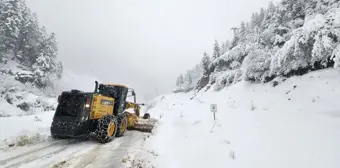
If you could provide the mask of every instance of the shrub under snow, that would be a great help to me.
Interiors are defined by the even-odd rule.
[[[248,55],[244,60],[241,69],[243,73],[243,78],[244,80],[255,81],[263,81],[266,74],[269,70],[270,60],[270,54],[264,50],[260,50],[256,49],[254,50],[248,54]]]
[[[336,68],[340,68],[340,45],[339,43],[336,49],[335,49],[332,55],[333,55],[332,60],[335,62],[334,67]]]

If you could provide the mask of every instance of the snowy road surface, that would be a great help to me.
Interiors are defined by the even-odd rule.
[[[31,146],[31,145],[16,148],[18,149],[9,149],[0,152],[0,168],[16,168],[20,167],[25,168],[45,168],[49,167],[54,168],[88,168],[92,167],[111,168],[116,168],[125,167],[124,162],[124,157],[130,154],[131,150],[135,151],[141,148],[141,145],[145,139],[146,134],[134,131],[129,131],[122,137],[116,139],[110,143],[106,144],[100,144],[93,140],[81,141],[83,140],[59,140],[48,143],[44,143]]]

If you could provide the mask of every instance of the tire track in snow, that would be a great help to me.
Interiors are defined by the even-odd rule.
[[[130,140],[132,136],[135,136],[130,132],[126,132],[125,136],[121,137],[118,138],[107,144],[101,145],[97,148],[83,156],[78,164],[73,167],[76,168],[86,168],[96,166],[103,168],[108,167],[113,168],[111,167],[116,167],[121,164],[120,163],[120,158],[124,155],[126,150],[128,147],[129,146],[124,144],[128,143],[129,145],[131,142]],[[125,150],[121,150],[121,148],[125,149]]]
[[[66,149],[69,145],[77,143],[77,141],[75,140],[66,141],[66,143],[64,140],[60,140],[51,144],[41,147],[30,150],[20,154],[11,156],[11,154],[9,154],[10,156],[2,160],[0,160],[0,167],[9,168],[18,167],[22,165],[36,160],[44,157],[47,155],[53,155],[58,153]]]
[[[107,144],[100,145],[100,144],[93,149],[80,156],[59,162],[64,164],[59,167],[68,168],[83,168],[98,167],[103,168],[122,167],[122,160],[124,156],[128,154],[130,148],[134,143],[138,143],[141,138],[143,138],[143,133],[132,131],[127,131],[123,137],[116,138],[111,142]]]
[[[63,167],[67,167],[75,160],[80,159],[82,160],[74,166],[71,167],[78,168],[78,167],[81,168],[86,167],[86,166],[91,164],[99,155],[100,147],[102,147],[98,144],[95,148],[86,153],[81,155],[82,156],[74,157],[68,159],[61,162],[66,162],[67,164],[65,165],[68,165]],[[62,167],[64,166],[60,166]]]
[[[16,158],[9,162],[9,165],[7,165],[3,168],[13,168],[18,167],[22,165],[36,160],[47,156],[49,155],[53,155],[58,153],[66,149],[67,149],[67,145],[66,147],[54,148],[56,149],[51,150],[48,148],[44,149],[39,151],[39,153],[36,152],[32,154],[29,154],[25,156]]]
[[[25,152],[18,155],[8,154],[10,155],[4,155],[6,156],[1,158],[4,160],[0,160],[0,165],[2,165],[6,164],[6,163],[24,156],[29,154],[38,152],[45,149],[50,148],[56,145],[61,144],[62,144],[61,141],[57,141],[48,145],[36,148]]]
[[[77,144],[70,146],[68,146],[68,149],[58,153],[54,155],[49,155],[51,156],[46,159],[44,158],[39,159],[24,166],[26,167],[30,167],[34,168],[38,167],[47,168],[47,167],[54,168],[58,168],[65,167],[68,163],[68,161],[78,157],[89,151],[91,151],[95,148],[99,148],[99,144],[94,144],[91,142],[84,142],[86,143]],[[36,165],[39,164],[39,166]],[[66,160],[65,158],[66,156]]]

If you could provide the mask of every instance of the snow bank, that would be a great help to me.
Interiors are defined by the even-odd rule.
[[[36,144],[41,142],[50,140],[50,126],[55,111],[50,111],[45,113],[40,113],[36,115],[22,116],[4,117],[0,117],[0,149],[5,149],[11,146],[22,146],[30,144]]]
[[[329,69],[310,73],[303,76],[290,78],[275,86],[271,83],[263,84],[250,84],[246,82],[241,82],[217,92],[210,91],[198,94],[194,98],[189,94],[171,94],[156,99],[157,104],[149,110],[152,116],[156,116],[160,123],[159,127],[154,130],[154,136],[147,142],[146,147],[157,154],[153,159],[155,167],[170,168],[192,167],[199,168],[211,167],[256,168],[288,167],[293,168],[320,168],[324,167],[331,168],[338,168],[340,164],[340,136],[338,132],[340,128],[340,71]],[[217,120],[215,124],[210,108],[211,103],[218,104]]]
[[[46,90],[44,91],[39,89],[28,83],[24,84],[17,79],[15,74],[19,74],[18,69],[13,69],[9,70],[2,67],[0,70],[1,75],[0,88],[0,117],[16,116],[21,115],[29,115],[41,112],[45,112],[47,111],[54,110],[56,106],[56,97],[53,97],[50,92]],[[21,70],[20,73],[25,74]],[[20,76],[23,77],[23,75]]]

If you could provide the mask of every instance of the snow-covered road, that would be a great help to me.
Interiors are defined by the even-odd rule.
[[[124,157],[130,154],[133,148],[140,148],[148,133],[142,133],[135,131],[127,131],[124,137],[117,138],[110,143],[104,144],[100,144],[94,140],[59,140],[47,143],[43,143],[35,145],[30,145],[7,150],[0,153],[0,167],[7,168],[21,167],[26,168],[45,168],[49,167],[58,168],[82,168],[91,167],[112,168],[112,167],[116,168],[125,167],[124,162]]]
[[[32,116],[12,117],[0,118],[0,137],[1,141],[0,146],[0,168],[45,168],[49,167],[58,168],[66,168],[105,167],[116,168],[125,167],[127,162],[132,162],[135,158],[130,156],[142,149],[143,144],[149,135],[149,134],[136,131],[127,131],[123,137],[116,138],[112,142],[105,144],[101,144],[95,140],[95,138],[87,140],[83,139],[52,140],[49,133],[49,127],[53,113],[43,113]]]

